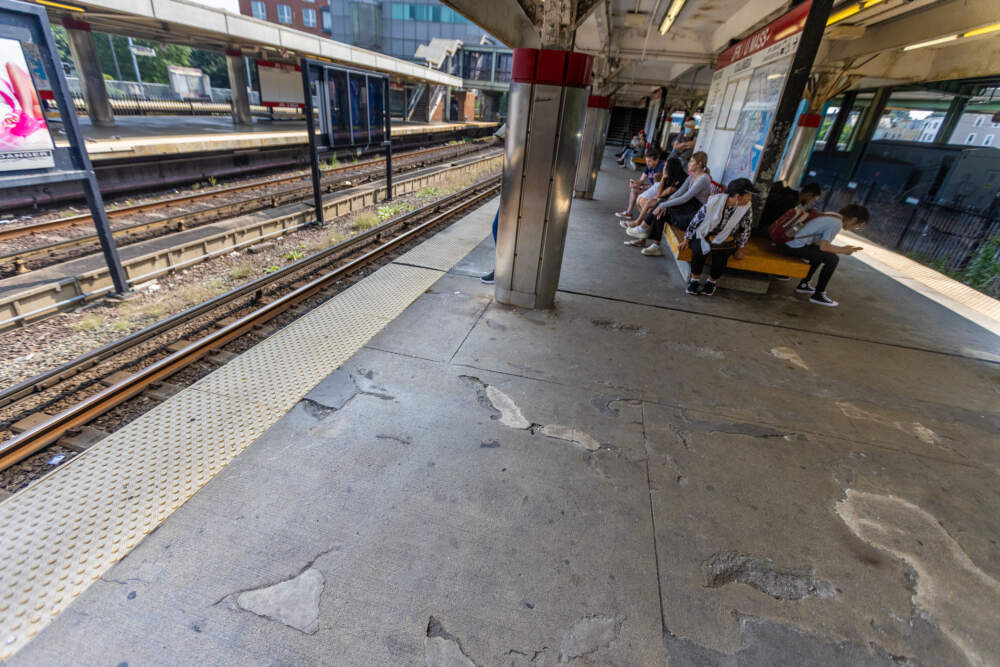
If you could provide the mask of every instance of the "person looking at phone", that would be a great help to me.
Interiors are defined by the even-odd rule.
[[[866,207],[856,204],[849,204],[836,213],[828,212],[810,220],[795,234],[794,238],[781,247],[781,252],[786,255],[807,260],[810,264],[809,272],[796,288],[797,293],[811,293],[810,302],[814,304],[829,307],[837,307],[839,303],[826,295],[826,288],[839,263],[839,256],[852,254],[862,249],[860,246],[836,245],[832,242],[843,229],[851,231],[861,228],[869,219],[869,212]],[[813,276],[820,267],[819,278],[814,288],[811,283]]]

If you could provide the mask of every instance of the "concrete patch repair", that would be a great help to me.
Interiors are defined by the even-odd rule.
[[[319,628],[319,601],[325,585],[324,576],[315,568],[308,568],[294,578],[272,585],[240,593],[236,597],[236,603],[239,608],[265,618],[276,621],[307,634],[315,634]]]
[[[530,429],[532,433],[540,430],[543,435],[575,444],[590,452],[598,451],[602,446],[597,440],[585,432],[574,427],[557,424],[543,425],[531,422],[525,417],[513,399],[495,386],[484,383],[477,377],[462,375],[461,379],[474,388],[478,402],[492,412],[494,418],[507,427],[522,430]]]
[[[770,350],[770,354],[777,358],[788,362],[806,371],[811,372],[811,370],[798,353],[793,349],[789,347],[775,347]]]
[[[835,509],[838,515],[859,539],[904,561],[916,574],[915,590],[912,597],[915,606],[930,616],[930,620],[954,643],[972,665],[999,665],[1000,658],[1000,582],[978,568],[935,517],[918,506],[900,498],[848,489],[844,499],[837,503]]]
[[[728,551],[715,554],[702,564],[702,568],[705,575],[705,587],[716,588],[732,583],[743,583],[778,600],[798,600],[812,596],[829,599],[837,597],[837,590],[831,583],[815,577],[812,572],[777,567],[770,559],[734,551]]]
[[[836,402],[837,406],[847,418],[872,421],[888,425],[902,432],[915,437],[926,444],[935,445],[941,445],[941,441],[934,431],[918,422],[904,422],[886,419],[878,415],[865,410],[847,402]]]
[[[608,646],[618,638],[625,619],[621,616],[604,616],[597,615],[585,617],[579,620],[567,631],[562,640],[560,647],[559,663],[566,663],[578,657],[582,657]]]

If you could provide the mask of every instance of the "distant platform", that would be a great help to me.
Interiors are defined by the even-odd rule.
[[[84,117],[80,121],[90,157],[94,162],[126,158],[253,149],[306,143],[305,121],[259,121],[251,126],[234,126],[230,118],[211,116],[145,116],[141,117],[118,117],[114,127],[95,127]],[[458,122],[454,123],[393,123],[392,136],[399,137],[429,133],[446,133],[467,128],[490,128],[498,126],[498,122]]]

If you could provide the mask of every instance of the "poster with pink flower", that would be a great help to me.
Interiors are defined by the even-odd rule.
[[[42,107],[28,68],[23,50],[18,40],[0,38],[0,172],[7,171],[50,168],[54,166],[53,153],[54,145],[46,123]]]

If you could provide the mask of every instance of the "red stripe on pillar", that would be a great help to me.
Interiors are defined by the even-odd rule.
[[[512,70],[511,76],[513,81],[517,83],[534,83],[535,66],[539,50],[530,48],[516,48],[513,53]]]
[[[799,117],[797,125],[803,127],[817,127],[821,126],[822,116],[818,114],[803,114]]]
[[[91,27],[89,23],[71,18],[64,18],[62,22],[65,28],[70,29],[91,32]]]
[[[590,82],[593,65],[593,57],[587,54],[548,49],[540,49],[519,48],[514,50],[511,77],[514,83],[540,84],[573,87],[587,87]]]
[[[568,52],[559,50],[545,49],[541,49],[538,53],[535,70],[534,83],[539,84],[562,86],[565,78]]]
[[[243,55],[242,51],[238,49],[225,49],[225,55],[229,56],[238,57],[242,57]]]
[[[585,54],[572,51],[569,55],[565,79],[563,85],[570,87],[587,87],[590,83],[593,61],[592,56]]]
[[[589,95],[587,107],[596,108],[606,109],[610,108],[610,97],[607,96]]]

